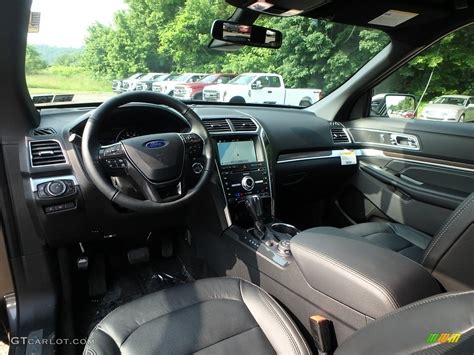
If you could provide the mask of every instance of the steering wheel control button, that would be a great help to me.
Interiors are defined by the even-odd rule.
[[[254,179],[250,176],[244,176],[242,179],[241,184],[242,188],[247,191],[252,191],[255,185],[255,183]]]
[[[187,151],[188,154],[192,157],[197,157],[201,155],[202,155],[203,148],[203,144],[202,140],[197,134],[191,133],[192,134],[188,134],[182,135],[184,141],[186,145]]]
[[[59,180],[55,181],[53,181],[48,183],[46,186],[46,190],[47,194],[52,195],[50,196],[57,197],[62,195],[67,191],[67,187],[66,185],[63,181]]]
[[[193,164],[192,167],[193,172],[197,175],[201,174],[204,169],[203,165],[201,163],[197,162]]]
[[[104,157],[110,157],[119,156],[123,154],[123,148],[121,144],[115,144],[115,145],[108,147],[104,148],[102,153]]]
[[[108,168],[115,169],[121,169],[126,167],[126,163],[124,159],[118,158],[114,158],[116,159],[106,159],[106,161],[105,161]]]

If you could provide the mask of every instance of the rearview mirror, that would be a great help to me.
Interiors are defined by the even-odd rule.
[[[229,21],[215,20],[212,26],[211,34],[214,39],[242,45],[269,48],[280,48],[282,44],[282,33],[276,30],[254,25],[246,25]]]

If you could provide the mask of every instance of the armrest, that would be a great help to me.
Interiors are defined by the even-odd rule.
[[[291,240],[291,249],[297,264],[310,286],[320,292],[372,318],[377,318],[393,310],[410,303],[442,292],[438,284],[431,274],[419,264],[395,252],[361,241],[352,239],[345,231],[336,228],[326,227],[319,227],[300,233]]]

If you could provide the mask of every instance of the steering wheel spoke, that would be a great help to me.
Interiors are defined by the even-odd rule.
[[[100,147],[98,157],[101,164],[110,176],[121,176],[126,174],[127,167],[129,166],[129,162],[126,155],[123,147],[120,142],[114,144]]]

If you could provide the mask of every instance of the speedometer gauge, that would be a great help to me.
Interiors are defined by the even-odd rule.
[[[135,129],[131,128],[126,128],[122,130],[117,134],[115,141],[118,142],[122,140],[123,140],[139,136],[139,132]]]

